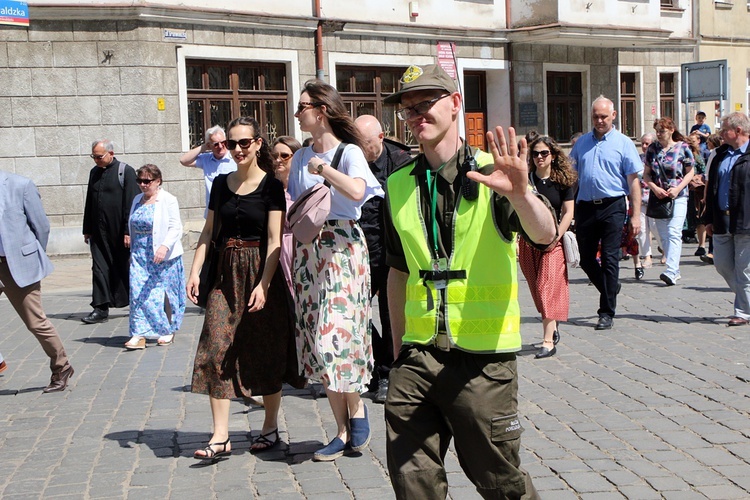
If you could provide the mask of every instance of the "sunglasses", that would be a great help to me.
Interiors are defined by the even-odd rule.
[[[396,114],[399,119],[403,121],[419,116],[423,115],[426,113],[440,100],[451,95],[452,94],[445,94],[432,99],[420,102],[412,106],[401,108],[396,111]]]
[[[286,161],[290,159],[293,155],[294,154],[283,152],[277,153],[279,152],[275,152],[271,154],[274,159],[279,159],[279,157],[282,161]]]
[[[136,181],[139,184],[148,185],[156,179],[151,179],[137,178]]]
[[[103,154],[105,155],[99,155],[89,154],[90,158],[97,160],[100,160],[104,158],[108,153]]]
[[[542,160],[543,159],[547,158],[550,154],[550,150],[544,150],[540,151],[533,151],[531,152],[532,158],[536,159],[537,158],[541,156]]]
[[[226,143],[228,150],[234,150],[238,144],[243,150],[249,148],[253,143],[259,139],[259,136],[254,138],[245,138],[237,140],[227,140]]]
[[[296,114],[300,114],[301,113],[305,110],[310,107],[315,107],[319,106],[323,104],[322,102],[308,102],[300,101],[298,104]]]
[[[217,142],[212,145],[212,148],[216,148],[220,147],[225,146],[227,145],[227,141],[220,141],[218,142]]]

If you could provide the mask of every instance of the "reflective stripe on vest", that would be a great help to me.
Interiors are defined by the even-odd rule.
[[[447,333],[453,345],[465,350],[480,352],[513,352],[521,349],[520,312],[517,297],[518,292],[515,241],[504,241],[497,230],[494,219],[492,190],[480,185],[478,200],[468,201],[460,197],[453,216],[452,233],[453,252],[448,261],[450,271],[466,271],[466,279],[449,279],[446,291],[444,307]],[[415,162],[394,172],[387,180],[389,206],[395,228],[399,234],[409,270],[406,291],[405,313],[406,325],[403,341],[407,343],[431,344],[437,334],[440,297],[432,282],[420,280],[420,271],[429,270],[432,259],[426,225],[421,207],[422,198],[416,176],[411,175]],[[491,155],[478,150],[475,157],[480,167],[493,163]],[[428,292],[435,300],[435,307],[430,310]]]

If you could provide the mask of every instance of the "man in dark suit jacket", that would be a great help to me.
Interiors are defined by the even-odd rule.
[[[57,331],[44,313],[41,303],[41,280],[53,271],[53,266],[45,252],[50,228],[37,188],[31,180],[21,176],[0,171],[0,293],[4,292],[26,327],[36,338],[50,359],[51,383],[43,389],[45,393],[63,391],[74,371],[68,359]]]
[[[750,196],[746,196],[750,188],[750,118],[742,113],[737,112],[727,115],[722,119],[720,132],[725,144],[719,147],[709,165],[708,182],[706,189],[706,206],[704,217],[707,233],[713,237],[713,256],[716,269],[735,294],[734,311],[728,322],[728,326],[742,326],[750,324],[750,253],[746,250],[750,245]]]
[[[379,314],[381,322],[380,333],[371,321],[373,355],[375,364],[369,389],[374,394],[373,401],[381,404],[385,403],[388,387],[388,375],[394,359],[393,344],[388,311],[387,280],[389,269],[385,262],[383,212],[383,197],[373,197],[362,206],[362,214],[359,222],[366,239],[370,261],[371,283],[371,297],[378,295]],[[386,139],[380,122],[373,115],[363,115],[354,120],[363,138],[363,151],[371,170],[384,189],[388,175],[412,159],[408,146]]]

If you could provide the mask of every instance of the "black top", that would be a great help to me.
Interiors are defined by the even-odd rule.
[[[136,180],[136,174],[133,168],[125,163],[123,185],[121,185],[118,176],[120,164],[120,160],[114,159],[109,165],[103,168],[96,166],[91,169],[89,177],[83,219],[83,234],[88,234],[105,244],[110,248],[124,246],[123,236],[129,234],[128,221],[133,200],[140,192]]]
[[[362,206],[359,224],[365,235],[370,259],[371,267],[385,267],[385,253],[382,248],[385,237],[384,232],[384,216],[382,206],[383,198],[375,195]],[[384,138],[382,154],[373,162],[368,162],[370,169],[385,190],[386,178],[394,171],[411,160],[409,147]]]
[[[545,196],[555,210],[557,221],[561,221],[561,211],[564,202],[575,200],[575,186],[565,187],[550,180],[549,178],[544,180],[540,179],[535,172],[531,174],[533,183],[538,193]]]
[[[268,229],[268,211],[286,211],[286,203],[283,186],[279,180],[268,174],[262,179],[256,190],[245,195],[238,195],[231,191],[227,183],[228,174],[223,174],[216,177],[213,183],[209,203],[209,209],[214,211],[215,217],[219,217],[221,226],[218,241],[223,242],[229,238],[241,239],[251,241],[265,241]]]

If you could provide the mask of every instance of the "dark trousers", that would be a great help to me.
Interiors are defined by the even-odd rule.
[[[517,411],[517,363],[515,354],[475,354],[456,349],[446,352],[433,347],[406,345],[393,365],[385,408],[387,432],[387,463],[393,488],[398,499],[446,499],[448,488],[444,459],[452,437],[461,467],[483,498],[502,499],[535,499],[539,497],[528,474],[520,466],[519,448],[522,428]]]
[[[92,307],[105,311],[112,307],[118,308],[125,307],[129,304],[129,262],[130,256],[129,251],[123,244],[113,245],[101,240],[96,234],[89,239],[89,244],[92,257]]]
[[[378,294],[379,315],[381,324],[381,329],[380,334],[371,321],[371,336],[375,369],[373,373],[373,381],[375,382],[380,379],[388,379],[388,374],[394,359],[393,356],[393,343],[390,325],[390,318],[388,309],[387,280],[389,269],[387,266],[371,266],[371,298]]]
[[[599,203],[581,201],[575,205],[576,232],[580,255],[580,265],[600,294],[600,300],[598,314],[614,317],[616,308],[616,299],[619,277],[620,248],[622,239],[622,231],[626,216],[626,202],[624,196],[606,199]],[[600,263],[596,259],[597,251],[601,242]]]

